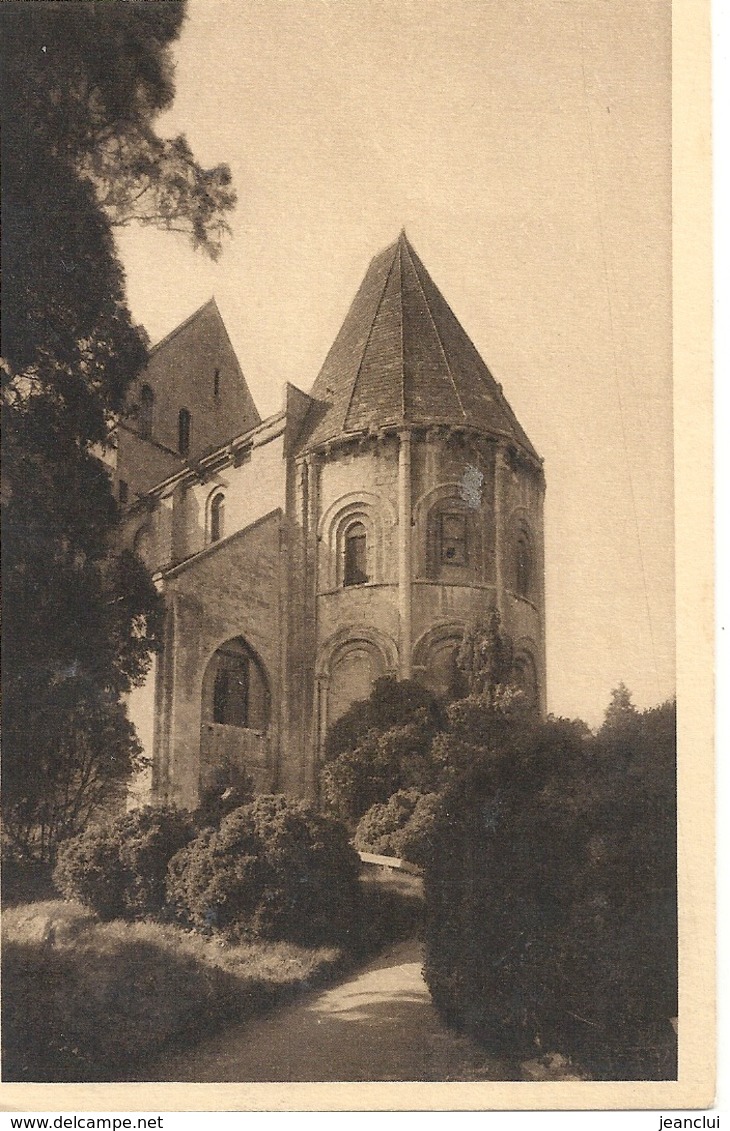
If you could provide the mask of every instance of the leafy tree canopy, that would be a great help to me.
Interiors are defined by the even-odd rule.
[[[61,0],[36,0],[30,12],[26,3],[5,4],[3,12],[8,49],[4,92],[11,100],[13,114],[8,113],[13,139],[23,147],[36,138],[41,148],[84,172],[99,189],[99,199],[114,224],[149,223],[186,232],[194,242],[216,257],[228,227],[224,216],[236,204],[229,168],[223,164],[206,170],[195,159],[184,136],[160,138],[152,128],[155,117],[170,106],[174,97],[174,66],[170,49],[180,33],[185,18],[186,0]]]
[[[115,0],[38,0],[33,4],[3,4],[3,63],[2,72],[4,229],[3,234],[4,304],[3,344],[4,382],[10,385],[14,403],[32,393],[53,391],[73,417],[79,441],[93,443],[105,439],[109,415],[121,410],[126,390],[146,360],[144,333],[132,325],[124,295],[124,276],[114,250],[112,226],[137,222],[185,232],[194,244],[216,257],[228,227],[225,217],[236,203],[227,165],[205,170],[196,162],[184,137],[159,138],[153,128],[154,118],[171,103],[174,92],[171,48],[182,26],[186,4],[180,0],[120,3]]]

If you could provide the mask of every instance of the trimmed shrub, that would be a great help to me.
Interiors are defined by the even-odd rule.
[[[76,899],[96,912],[102,921],[125,917],[124,890],[128,881],[120,858],[119,843],[110,826],[93,825],[89,827],[86,831],[62,843],[59,848],[53,876],[54,883],[59,893],[67,899]]]
[[[261,796],[223,819],[219,830],[207,829],[172,859],[168,872],[168,897],[181,919],[194,927],[236,938],[256,937],[304,943],[342,943],[354,926],[358,905],[359,858],[348,842],[347,831],[340,823],[313,810],[310,806],[279,796]]]
[[[371,730],[356,749],[346,751],[324,767],[321,779],[323,795],[330,809],[344,820],[355,822],[375,804],[384,803],[396,792],[403,790],[431,791],[435,784],[435,770],[431,753],[432,745],[436,731],[432,717],[424,707],[418,707],[408,722],[393,726],[381,733]]]
[[[159,917],[164,911],[166,902],[166,877],[169,861],[194,835],[194,826],[189,813],[173,807],[149,806],[129,812],[108,825],[93,826],[60,846],[53,880],[59,892],[67,898],[78,900],[94,910],[102,919]]]
[[[358,749],[344,752],[335,761],[323,766],[320,778],[321,792],[326,805],[333,814],[353,827],[359,818],[375,804],[383,803],[398,785],[393,780],[390,766],[379,747],[378,736],[373,733]]]
[[[374,805],[362,818],[357,828],[354,843],[359,850],[402,858],[420,866],[424,866],[432,851],[434,826],[439,803],[438,795],[433,793],[424,794],[416,790],[400,790],[391,796],[387,803]]]
[[[405,826],[399,839],[400,855],[406,860],[421,867],[427,866],[435,849],[435,824],[440,810],[441,800],[438,794],[431,793],[421,795],[410,819]]]
[[[324,801],[332,812],[353,826],[373,805],[385,803],[396,791],[404,790],[431,791],[436,785],[431,749],[434,737],[444,725],[442,710],[432,693],[412,681],[397,681],[389,677],[376,679],[370,699],[356,702],[328,729],[325,745],[325,761],[320,780]]]

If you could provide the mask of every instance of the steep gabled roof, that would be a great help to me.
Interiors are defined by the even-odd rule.
[[[262,421],[254,402],[215,298],[212,297],[150,349],[148,371],[154,371],[157,357],[172,354],[177,340],[183,340],[191,364],[198,362],[203,366],[202,372],[195,374],[195,382],[209,383],[209,375],[205,367],[208,359],[213,362],[217,359],[224,360],[236,385],[236,413],[242,418],[234,420],[235,427],[239,431],[246,427],[253,427]],[[195,357],[196,350],[203,356]]]
[[[310,393],[316,404],[304,425],[300,447],[309,448],[348,434],[395,425],[414,425],[434,423],[471,426],[510,438],[534,457],[539,458],[497,384],[402,231],[397,241],[374,258]]]
[[[192,324],[200,320],[204,315],[209,314],[218,319],[222,322],[222,318],[214,296],[211,297],[176,326],[161,339],[150,347],[149,351],[150,357],[164,347],[173,339]]]
[[[148,364],[139,376],[130,396],[133,405],[144,385],[151,386],[154,403],[151,424],[151,435],[147,438],[138,437],[139,442],[157,446],[182,466],[227,443],[233,438],[257,426],[261,420],[216,302],[212,297],[150,349]],[[189,414],[189,449],[185,456],[178,455],[179,433],[179,413],[184,410]],[[132,479],[136,473],[133,469],[128,469]],[[133,417],[130,422],[134,431]]]

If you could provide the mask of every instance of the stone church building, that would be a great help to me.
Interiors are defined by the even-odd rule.
[[[516,648],[516,677],[543,711],[545,702],[545,661],[542,463],[489,371],[404,234],[373,260],[310,393],[286,385],[281,412],[261,421],[214,301],[210,301],[156,346],[133,392],[130,416],[119,426],[113,471],[115,489],[124,511],[121,537],[150,567],[167,606],[164,642],[146,684],[131,695],[130,713],[153,767],[150,787],[153,798],[194,806],[200,788],[228,765],[244,763],[259,788],[314,798],[325,729],[356,699],[367,698],[373,681],[384,673],[418,681],[439,694],[448,694],[454,675],[453,654],[466,624],[497,607]]]

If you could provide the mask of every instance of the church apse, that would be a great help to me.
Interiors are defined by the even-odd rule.
[[[545,709],[543,516],[544,478],[542,463],[492,375],[404,234],[373,260],[309,395],[287,385],[284,410],[260,423],[240,370],[229,357],[221,373],[236,372],[241,412],[229,421],[229,441],[195,455],[194,440],[185,463],[127,508],[127,539],[153,567],[170,613],[165,647],[155,666],[155,722],[152,754],[156,796],[194,806],[201,787],[227,763],[238,760],[254,771],[257,787],[315,798],[326,728],[383,675],[418,680],[443,698],[461,692],[454,657],[465,627],[497,608],[516,649],[516,672],[527,694]],[[183,364],[185,336],[174,334],[159,347],[147,381],[155,397],[155,424],[165,404],[178,411],[164,350],[175,350],[175,364]],[[215,399],[216,356],[205,354],[203,333],[196,337],[195,371],[211,375],[209,395]],[[218,313],[208,309],[201,325],[217,324]]]

